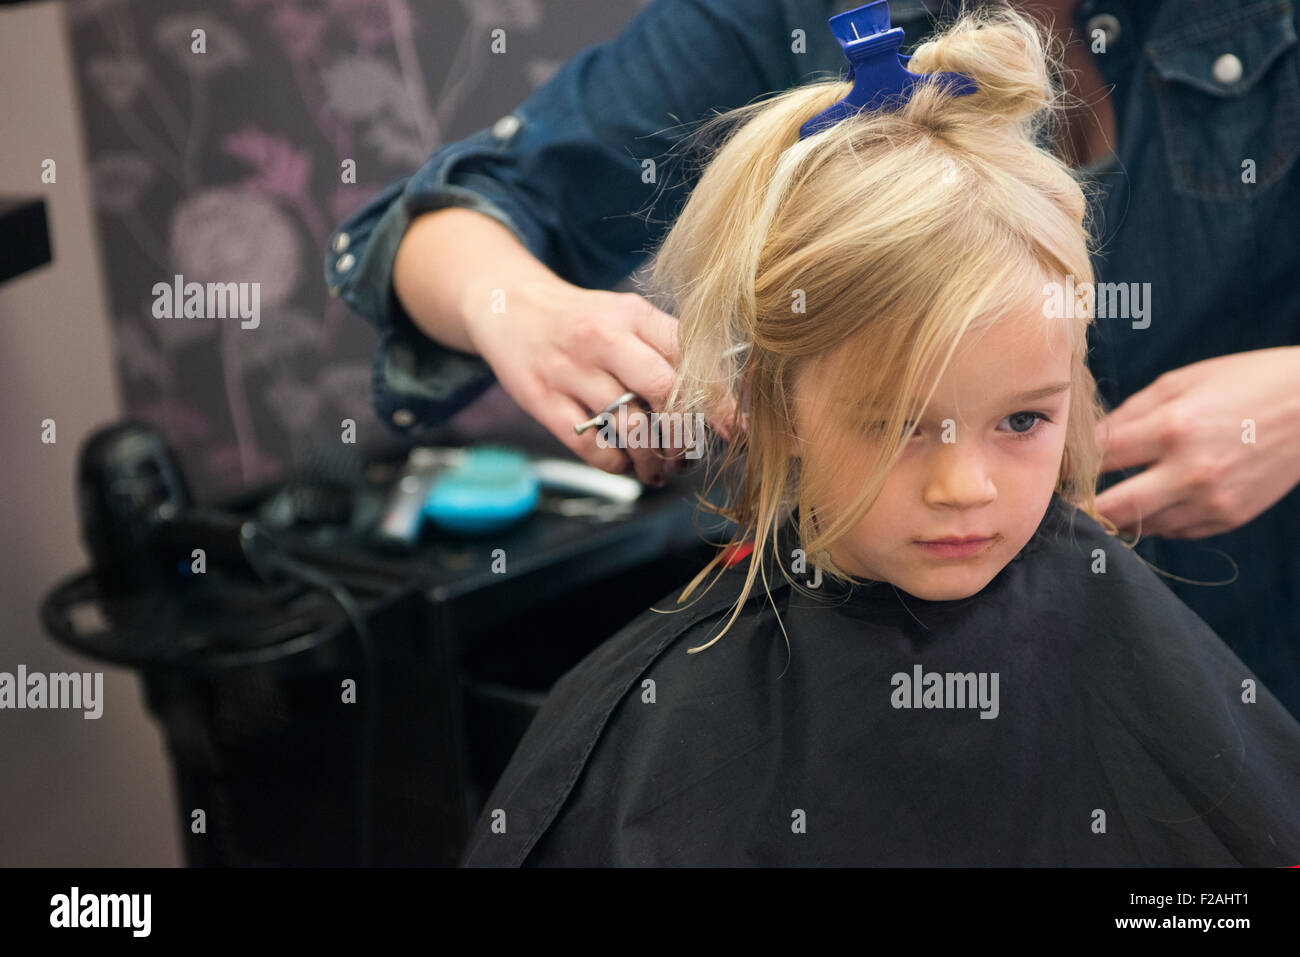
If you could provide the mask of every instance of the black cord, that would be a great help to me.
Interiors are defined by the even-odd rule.
[[[243,550],[251,565],[264,578],[268,578],[267,570],[279,570],[293,578],[329,592],[343,609],[357,637],[362,659],[364,675],[362,709],[361,764],[359,780],[360,825],[358,855],[361,867],[373,867],[372,804],[372,777],[371,768],[379,699],[379,684],[377,678],[377,662],[373,640],[365,620],[365,615],[351,592],[332,575],[298,561],[287,554],[276,540],[251,520],[243,526],[240,537]]]

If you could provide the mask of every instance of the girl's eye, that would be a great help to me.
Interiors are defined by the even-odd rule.
[[[1032,411],[1022,411],[1013,414],[1004,419],[1004,423],[1011,422],[1010,431],[1014,437],[1027,439],[1035,436],[1042,430],[1035,427],[1040,420],[1049,423],[1053,421],[1046,413]],[[883,421],[877,421],[867,426],[868,431],[876,435],[882,435],[885,430],[887,423]],[[902,438],[907,438],[909,433],[913,429],[914,423],[906,422],[903,426]]]
[[[1039,420],[1049,422],[1053,421],[1045,414],[1040,412],[1026,411],[1020,411],[1009,416],[1002,421],[1012,423],[1011,432],[1017,438],[1030,438],[1042,430],[1035,428]],[[1017,421],[1022,427],[1016,427]]]

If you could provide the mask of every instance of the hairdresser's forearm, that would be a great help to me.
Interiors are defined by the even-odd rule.
[[[436,342],[472,354],[478,354],[467,323],[492,307],[494,300],[508,304],[510,289],[525,281],[569,286],[535,257],[505,226],[488,216],[463,207],[450,207],[423,214],[413,220],[399,245],[393,268],[393,289],[400,303],[419,329]]]

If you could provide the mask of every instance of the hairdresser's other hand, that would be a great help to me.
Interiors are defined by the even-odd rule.
[[[612,473],[634,472],[643,483],[660,484],[672,473],[691,465],[684,449],[644,448],[621,434],[618,447],[602,447],[598,425],[578,436],[573,425],[592,418],[628,390],[647,400],[652,411],[661,411],[671,389],[678,354],[677,321],[638,294],[584,289],[553,276],[529,277],[504,290],[504,308],[492,306],[502,298],[484,294],[468,298],[482,305],[466,311],[465,328],[476,350],[492,368],[500,384],[518,404],[588,464]],[[722,433],[734,410],[726,409],[709,418]],[[635,414],[644,412],[636,402],[628,405],[629,426],[635,428]]]
[[[1126,400],[1100,423],[1096,436],[1104,454],[1102,472],[1146,465],[1143,471],[1112,486],[1096,497],[1097,510],[1126,533],[1192,539],[1229,532],[1263,513],[1300,482],[1300,345],[1224,355],[1172,370]]]

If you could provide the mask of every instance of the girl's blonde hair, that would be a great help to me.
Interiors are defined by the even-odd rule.
[[[701,506],[737,524],[734,544],[753,537],[755,545],[740,598],[718,641],[736,619],[763,566],[761,557],[796,505],[799,509],[799,539],[826,574],[852,581],[829,557],[829,547],[867,515],[907,440],[904,424],[919,418],[931,397],[909,401],[944,373],[958,344],[991,324],[1044,300],[1046,283],[1092,284],[1086,197],[1070,168],[1042,145],[1059,120],[1063,97],[1051,73],[1058,62],[1036,22],[1008,7],[968,11],[915,50],[907,68],[916,73],[955,72],[975,80],[978,92],[954,97],[941,81],[921,81],[899,110],[861,112],[801,141],[800,125],[847,95],[852,83],[836,79],[801,86],[713,118],[698,131],[701,139],[726,130],[683,210],[653,258],[646,295],[679,317],[680,358],[676,383],[663,411],[693,421],[732,400],[747,418],[746,429],[735,429],[721,468],[728,494],[721,506],[702,498]],[[804,438],[802,459],[795,457],[794,385],[815,361],[839,409],[860,403],[888,410],[888,423],[858,500],[845,511],[820,522],[812,502],[823,502],[852,450],[853,436],[828,415]],[[1094,501],[1100,458],[1093,431],[1104,414],[1086,359],[1091,308],[1084,307],[1048,323],[1066,323],[1072,350],[1072,401],[1057,491],[1115,534],[1116,528],[1096,513]],[[722,559],[721,553],[682,591],[680,605]]]

